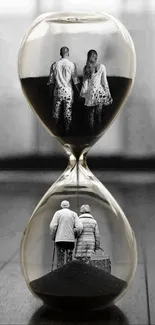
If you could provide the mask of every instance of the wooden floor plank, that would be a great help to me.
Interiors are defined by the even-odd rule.
[[[138,324],[144,325],[148,324],[148,319],[147,300],[146,289],[145,280],[144,265],[142,264],[138,264],[136,273],[135,278],[131,286],[125,295],[117,304],[124,313],[129,320],[129,324],[140,325]]]
[[[29,291],[22,276],[20,267],[19,263],[10,263],[0,271],[0,324],[28,324],[29,321],[32,315],[41,305],[40,301],[35,298]]]

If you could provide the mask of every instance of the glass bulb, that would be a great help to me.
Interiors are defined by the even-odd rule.
[[[88,149],[99,139],[116,116],[132,88],[135,75],[136,63],[134,46],[131,38],[125,27],[116,18],[104,13],[91,14],[81,13],[59,13],[46,14],[39,16],[33,24],[24,39],[19,54],[19,75],[24,93],[31,106],[39,118],[50,133],[58,138],[62,145],[67,145],[71,152],[78,158],[86,148]],[[67,70],[61,70],[65,63],[68,62]]]
[[[127,219],[118,204],[109,192],[91,172],[88,168],[85,160],[79,160],[79,182],[77,188],[77,166],[72,160],[67,169],[51,188],[46,193],[37,206],[29,222],[23,237],[21,249],[22,263],[22,268],[27,284],[32,292],[50,306],[60,309],[87,309],[104,307],[118,300],[126,292],[135,272],[137,260],[137,254],[135,237]],[[55,211],[63,211],[60,203],[66,199],[70,204],[70,209],[77,213],[81,220],[82,215],[80,208],[85,205],[89,205],[91,215],[96,221],[98,225],[100,237],[100,246],[103,250],[99,249],[92,253],[91,260],[81,251],[77,253],[77,248],[80,237],[76,242],[73,253],[73,260],[62,266],[58,265],[57,255],[56,253],[52,262],[54,246],[54,241],[51,240],[49,233],[49,226]],[[86,218],[89,214],[85,215]]]

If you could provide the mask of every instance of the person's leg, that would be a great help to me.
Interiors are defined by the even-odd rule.
[[[88,119],[90,127],[92,132],[94,132],[95,122],[95,108],[94,107],[90,107],[89,113],[88,117],[89,115]]]
[[[91,257],[87,256],[86,258],[85,256],[85,263],[89,264],[88,263],[90,262],[91,258]]]
[[[61,102],[61,97],[60,99],[57,95],[54,99],[54,104],[53,117],[56,121],[56,123],[58,123],[60,118],[60,114]]]
[[[89,263],[91,259],[90,255],[91,257],[90,252],[90,250],[91,246],[90,248],[90,243],[86,241],[86,242],[83,243],[84,254],[83,255],[83,262],[88,263]]]
[[[57,268],[62,267],[64,265],[65,253],[65,249],[61,243],[57,243],[56,245],[57,255]]]
[[[67,254],[66,259],[66,263],[68,263],[72,261],[73,259],[73,249],[67,249],[66,254],[67,252],[66,256]]]
[[[68,263],[72,262],[73,258],[74,243],[71,242],[67,242],[69,243],[66,243],[66,263]]]
[[[68,97],[64,100],[64,119],[66,131],[68,131],[70,129],[72,120],[72,100],[70,96]]]
[[[101,123],[102,121],[102,116],[103,106],[101,102],[97,107],[97,124],[98,122]]]

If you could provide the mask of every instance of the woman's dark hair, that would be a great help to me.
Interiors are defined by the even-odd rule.
[[[87,56],[87,60],[86,64],[84,68],[84,78],[87,79],[91,79],[92,75],[95,70],[96,64],[94,63],[90,63],[90,57],[93,55],[98,56],[97,52],[94,50],[92,49],[88,51]]]
[[[97,51],[93,49],[92,49],[88,51],[87,56],[87,62],[89,60],[93,53],[94,54],[97,56],[98,56]]]

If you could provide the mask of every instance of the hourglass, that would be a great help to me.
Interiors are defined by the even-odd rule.
[[[38,204],[33,213],[24,232],[21,247],[21,260],[22,270],[28,287],[34,295],[52,308],[74,310],[90,310],[105,307],[119,300],[126,292],[134,276],[137,262],[137,253],[135,236],[125,215],[111,194],[92,173],[89,169],[86,162],[86,153],[103,134],[114,119],[125,101],[131,90],[135,76],[136,64],[134,45],[128,32],[121,22],[106,13],[64,13],[60,12],[44,14],[35,20],[24,39],[19,54],[19,75],[23,91],[30,105],[48,131],[60,141],[69,158],[68,166],[62,175],[50,188]]]

